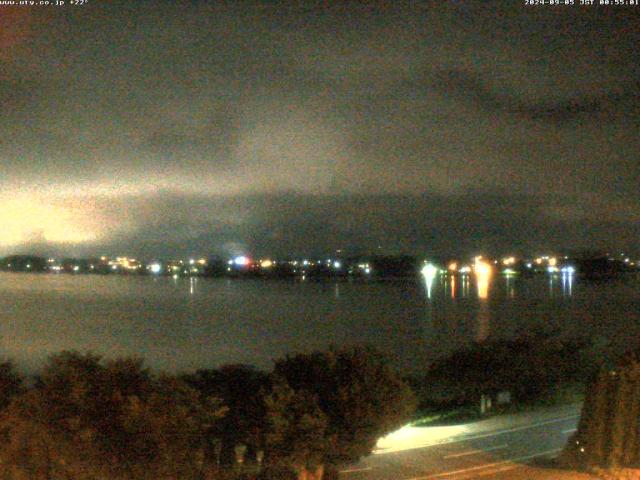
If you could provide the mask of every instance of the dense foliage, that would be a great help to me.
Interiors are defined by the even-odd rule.
[[[273,375],[284,380],[297,393],[304,393],[310,402],[314,402],[327,419],[326,433],[327,443],[324,458],[325,463],[337,463],[355,460],[370,453],[380,437],[402,426],[414,414],[415,400],[412,392],[377,352],[366,348],[357,347],[348,349],[291,356],[277,362]]]
[[[632,467],[637,468],[640,463],[640,351],[636,350],[628,354],[612,365],[604,366],[593,378],[588,389],[577,431],[569,442],[563,458],[570,463],[583,466],[609,468]]]
[[[218,369],[201,369],[190,375],[183,377],[187,382],[205,396],[218,398],[223,402],[227,409],[226,415],[214,424],[208,435],[218,441],[219,459],[221,464],[228,466],[233,465],[237,461],[235,447],[239,444],[247,445],[247,456],[249,461],[256,461],[256,455],[263,447],[264,424],[266,411],[264,397],[269,387],[269,375],[248,365],[226,365]]]
[[[422,407],[437,404],[476,405],[482,395],[494,396],[499,392],[505,391],[510,393],[512,401],[519,403],[532,403],[552,396],[557,389],[572,383],[583,383],[593,371],[593,347],[588,341],[576,339],[561,339],[557,336],[549,333],[534,332],[520,337],[514,340],[494,340],[475,343],[436,362],[431,366],[426,375],[413,381]]]
[[[1,415],[0,426],[3,436],[2,465],[13,473],[14,478],[70,478],[79,480],[105,478],[194,478],[204,466],[203,452],[206,429],[225,412],[215,399],[200,397],[197,391],[175,377],[151,374],[138,359],[126,359],[104,362],[97,356],[66,352],[52,356],[33,386],[14,399]]]
[[[138,358],[105,360],[96,355],[64,352],[51,356],[38,376],[27,387],[10,362],[0,364],[0,475],[8,480],[65,478],[70,480],[125,479],[186,479],[271,478],[326,479],[325,471],[335,465],[370,453],[379,437],[396,428],[409,419],[413,409],[413,394],[376,352],[362,347],[289,357],[279,360],[271,375],[243,365],[231,365],[179,377],[151,372]]]

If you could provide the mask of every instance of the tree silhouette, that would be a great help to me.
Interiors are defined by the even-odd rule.
[[[51,357],[33,387],[15,398],[0,418],[0,430],[5,436],[2,463],[17,472],[22,472],[29,478],[72,478],[76,480],[104,478],[124,479],[179,478],[194,478],[203,470],[202,445],[206,430],[225,412],[215,399],[205,398],[184,382],[174,377],[163,375],[153,375],[136,359],[121,359],[106,363],[95,355],[64,352]]]
[[[315,403],[327,419],[325,434],[328,443],[324,447],[323,462],[330,465],[353,461],[371,453],[379,438],[403,425],[411,416],[415,407],[415,399],[409,387],[397,376],[379,353],[367,347],[355,347],[291,356],[276,362],[274,373],[276,378],[283,379],[296,394],[302,394],[310,406]]]
[[[636,467],[640,466],[640,391],[640,351],[637,350],[628,354],[611,366],[603,367],[594,377],[587,391],[580,421],[576,432],[569,441],[562,458],[569,463],[584,466],[594,466],[606,468]]]

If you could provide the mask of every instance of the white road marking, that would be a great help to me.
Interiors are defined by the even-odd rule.
[[[501,468],[489,470],[489,471],[479,473],[472,475],[475,477],[485,476],[512,470],[516,468],[520,467],[520,465],[510,465]],[[467,478],[471,478],[473,477],[469,477]]]
[[[414,477],[405,480],[425,480],[444,477],[471,472],[475,472],[479,470],[485,470],[494,467],[505,466],[512,462],[531,459],[534,458],[560,452],[562,448],[548,450],[532,454],[526,455],[488,464],[484,464],[468,468],[425,476],[419,477]]]
[[[343,474],[346,473],[352,473],[356,472],[367,471],[372,470],[372,467],[364,467],[360,468],[355,468],[347,469],[339,471],[339,473]]]
[[[564,430],[560,433],[564,434],[568,434],[578,431],[576,430],[578,429],[575,428],[571,429]]]
[[[444,459],[457,458],[470,455],[479,454],[486,452],[498,450],[507,448],[509,444],[504,444],[502,445],[496,446],[483,449],[476,449],[454,454],[447,455],[443,457]]]

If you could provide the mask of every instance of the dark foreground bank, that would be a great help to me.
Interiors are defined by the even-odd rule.
[[[105,359],[89,353],[64,352],[51,356],[38,375],[28,381],[20,376],[9,361],[0,365],[0,458],[3,480],[64,478],[72,480],[115,479],[310,479],[335,478],[338,467],[370,454],[379,438],[411,421],[428,424],[424,417],[453,422],[460,411],[475,417],[553,400],[566,385],[579,385],[595,369],[593,344],[585,341],[560,340],[549,334],[532,334],[513,341],[496,340],[473,345],[431,365],[423,376],[403,380],[375,350],[361,346],[290,356],[277,360],[271,373],[245,365],[229,365],[178,376],[154,372],[136,358]],[[508,405],[496,406],[498,398],[508,398]],[[495,405],[487,409],[487,399]]]
[[[61,478],[77,480],[110,479],[145,479],[318,478],[331,478],[336,466],[370,453],[379,437],[399,427],[412,417],[414,406],[413,393],[376,351],[362,347],[285,357],[277,361],[272,372],[264,373],[247,366],[228,366],[213,370],[201,370],[189,375],[173,376],[149,371],[141,360],[129,358],[106,360],[94,355],[65,352],[52,356],[32,383],[28,385],[15,371],[10,362],[2,364],[0,371],[0,457],[3,479],[48,479]]]

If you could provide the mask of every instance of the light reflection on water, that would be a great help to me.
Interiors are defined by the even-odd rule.
[[[454,299],[455,299],[456,293],[456,276],[452,276],[451,279],[451,298]]]
[[[574,275],[571,275],[563,271],[562,276],[562,291],[564,296],[571,296],[572,294],[572,290],[574,278]]]
[[[495,274],[483,284],[474,274],[451,277],[438,274],[428,285],[423,276],[413,280],[374,282],[318,282],[308,278],[305,282],[187,278],[171,278],[13,274],[0,274],[0,356],[9,356],[26,365],[38,364],[47,354],[64,349],[90,350],[109,356],[137,354],[144,356],[151,365],[172,371],[231,363],[249,363],[268,369],[273,359],[288,353],[361,342],[372,344],[385,352],[399,367],[419,370],[431,359],[457,349],[471,341],[495,337],[511,337],[541,325],[568,335],[591,334],[614,341],[621,347],[630,346],[640,335],[640,282],[636,277],[610,283],[589,283],[571,275],[543,276],[528,278]]]

